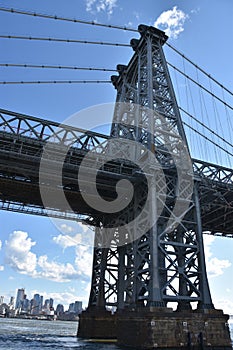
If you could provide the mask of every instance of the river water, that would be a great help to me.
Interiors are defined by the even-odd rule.
[[[120,349],[114,344],[108,344],[92,343],[79,340],[76,336],[78,322],[52,321],[31,320],[21,319],[11,319],[0,318],[0,350],[38,350],[42,349],[51,350],[72,349],[85,350],[113,350]]]
[[[108,344],[92,343],[80,340],[76,338],[77,326],[77,322],[51,321],[16,319],[8,319],[0,318],[0,350],[38,350],[42,349],[51,350],[71,349],[86,350],[115,350],[120,348],[114,344]],[[231,331],[233,337],[233,323],[230,323]]]

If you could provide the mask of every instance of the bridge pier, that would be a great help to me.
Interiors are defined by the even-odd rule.
[[[119,345],[125,345],[137,349],[193,349],[191,350],[200,349],[223,350],[232,349],[229,331],[227,324],[228,316],[223,314],[221,310],[201,310],[176,312],[168,308],[147,308],[134,312],[123,313],[118,319],[118,328],[117,341]]]
[[[103,309],[93,308],[89,308],[80,315],[79,319],[79,323],[77,336],[81,338],[88,339],[95,339],[97,340],[101,339],[108,340],[117,338],[117,331],[116,333],[117,325],[117,316],[108,311]]]
[[[131,311],[124,310],[113,315],[109,312],[105,311],[91,310],[85,312],[81,315],[78,333],[78,337],[95,340],[105,340],[115,339],[119,346],[135,349],[165,349],[210,350],[232,350],[230,335],[227,322],[229,317],[220,310],[207,309],[201,310],[174,311],[169,308],[146,307]]]

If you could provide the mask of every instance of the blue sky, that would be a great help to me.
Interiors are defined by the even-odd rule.
[[[11,7],[30,11],[105,23],[136,28],[139,24],[156,25],[166,29],[170,37],[169,42],[232,91],[232,71],[233,51],[231,43],[233,32],[232,18],[233,4],[231,0],[176,0],[148,0],[144,1],[136,0],[70,0],[66,2],[60,0],[40,1],[21,0],[20,2],[11,0],[6,1],[0,0],[0,7]],[[7,301],[11,295],[15,295],[17,288],[25,287],[30,298],[35,292],[54,297],[56,303],[68,303],[78,299],[87,302],[92,258],[91,249],[86,246],[78,244],[81,235],[88,234],[86,227],[78,226],[73,227],[70,222],[58,222],[57,226],[62,226],[62,232],[48,219],[0,211],[0,238],[1,242],[0,259],[0,295],[5,295]],[[1,108],[61,122],[78,111],[97,104],[115,101],[116,93],[111,84],[94,85],[88,84],[72,85],[0,85]],[[118,63],[127,64],[133,52],[131,48],[109,47],[90,45],[0,39],[1,58],[0,63],[42,64],[108,68],[114,69]],[[127,43],[134,37],[138,37],[137,33],[45,19],[0,12],[1,28],[1,35],[26,35],[46,37]],[[226,312],[233,313],[233,260],[232,256],[233,240],[221,238],[205,236],[206,255],[209,278],[213,299],[216,306],[223,308]],[[109,80],[111,72],[65,71],[0,67],[0,81],[27,80],[83,80],[94,79]],[[165,51],[167,59],[175,65],[179,64],[177,56],[166,46]]]

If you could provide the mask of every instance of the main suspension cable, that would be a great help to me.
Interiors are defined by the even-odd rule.
[[[46,81],[0,81],[0,84],[3,85],[8,85],[27,84],[79,84],[84,83],[82,84],[95,83],[99,84],[102,83],[113,83],[109,80],[50,80]]]
[[[99,71],[111,72],[115,72],[118,70],[114,69],[105,68],[87,67],[68,66],[56,65],[44,65],[24,64],[6,63],[0,63],[0,67],[9,67],[28,68],[36,68],[53,69],[57,69],[80,70]]]
[[[7,39],[18,39],[23,40],[40,41],[59,42],[70,43],[89,44],[108,46],[128,47],[132,47],[131,46],[130,44],[119,43],[115,43],[98,41],[89,41],[85,40],[67,39],[55,38],[45,37],[40,37],[22,36],[18,36],[4,35],[0,35],[0,38]]]
[[[0,7],[0,11],[8,12],[16,14],[18,14],[30,16],[41,18],[51,19],[76,23],[84,24],[89,25],[102,27],[127,31],[136,32],[138,32],[138,30],[133,28],[131,28],[124,26],[112,25],[100,23],[98,23],[94,21],[88,21],[72,18],[63,17],[55,15],[51,15],[39,13],[32,12],[30,11],[25,11],[17,9],[10,8]]]
[[[41,18],[51,19],[64,21],[83,24],[102,27],[121,30],[135,32],[139,33],[138,32],[138,30],[134,28],[130,28],[125,26],[113,25],[101,23],[98,23],[94,21],[87,21],[73,18],[57,16],[58,15],[51,15],[22,10],[12,8],[0,7],[0,11],[11,13],[24,15]],[[184,58],[195,67],[201,71],[202,73],[214,81],[214,82],[231,95],[233,95],[233,94],[230,90],[225,87],[209,74],[207,73],[190,59],[173,46],[167,42],[166,41],[166,45],[172,49]]]

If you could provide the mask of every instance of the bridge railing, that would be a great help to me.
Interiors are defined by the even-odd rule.
[[[208,181],[208,183],[212,182],[216,182],[220,185],[221,184],[225,186],[226,184],[232,186],[233,186],[233,169],[224,167],[219,165],[195,159],[193,159],[193,166],[194,174],[196,177],[196,179]]]
[[[13,136],[19,136],[36,140],[43,143],[49,141],[49,142],[67,145],[73,145],[80,149],[89,150],[95,147],[95,149],[102,148],[101,144],[109,137],[96,132],[89,131],[71,126],[62,124],[55,122],[26,115],[2,109],[0,109],[0,132],[10,134]]]

